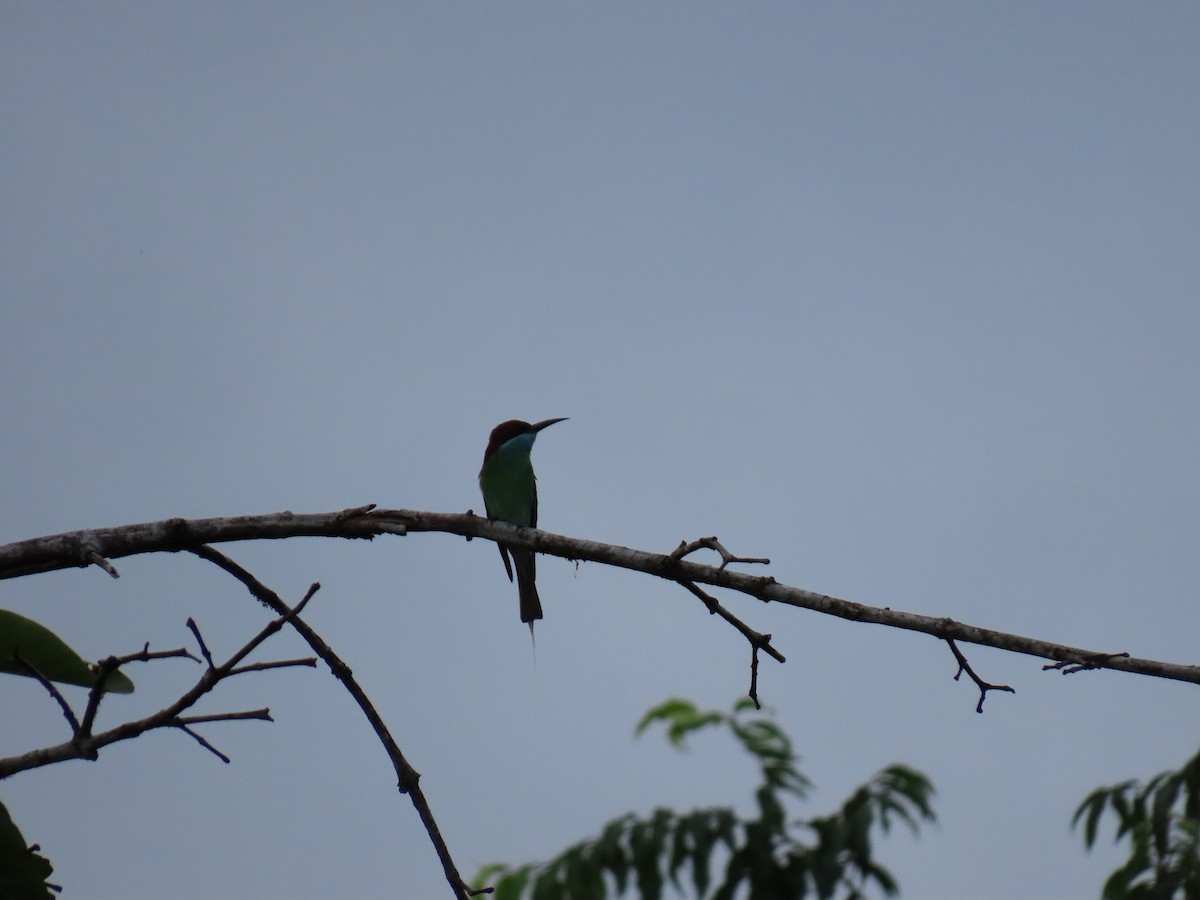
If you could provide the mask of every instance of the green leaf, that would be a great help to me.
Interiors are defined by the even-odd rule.
[[[681,716],[689,716],[696,713],[696,706],[689,701],[679,698],[671,698],[646,712],[635,727],[635,736],[640,736],[643,731],[652,724],[658,721],[663,721],[669,723]]]
[[[1072,828],[1076,828],[1080,819],[1086,815],[1084,831],[1084,837],[1085,847],[1089,850],[1094,846],[1098,830],[1098,822],[1105,808],[1110,792],[1106,789],[1096,789],[1077,808],[1072,819]]]
[[[711,853],[727,825],[732,833],[732,809],[698,811],[692,814],[690,831],[691,835],[690,861],[692,872],[692,879],[698,896],[703,897],[707,892],[710,880]]]
[[[714,894],[712,900],[732,900],[742,881],[746,879],[749,874],[749,854],[747,849],[744,845],[731,855],[726,867],[725,879]]]
[[[586,845],[578,845],[561,859],[562,879],[564,894],[572,900],[603,900],[605,893],[603,879],[601,870],[585,851]]]
[[[930,803],[930,798],[934,792],[932,784],[924,775],[901,765],[892,765],[877,773],[868,787],[869,799],[875,806],[879,824],[885,833],[889,833],[893,816],[904,821],[915,835],[919,833],[919,821],[914,812],[927,821],[937,821]]]
[[[664,852],[667,839],[671,832],[675,817],[672,811],[665,808],[657,808],[652,821],[652,843],[656,850],[656,855],[660,855]]]
[[[724,714],[715,712],[702,713],[689,701],[678,698],[672,698],[653,708],[644,715],[635,728],[635,736],[640,736],[645,729],[655,722],[661,721],[666,724],[668,741],[677,748],[684,749],[686,737],[692,732],[725,720]]]
[[[874,879],[886,896],[895,896],[899,894],[899,886],[895,879],[887,868],[870,861],[863,869],[863,875],[864,883],[868,878]]]
[[[807,864],[819,897],[825,898],[832,897],[843,874],[843,866],[839,859],[843,844],[841,831],[835,819],[830,818],[822,820],[814,820],[810,823],[818,835],[818,843],[808,855]]]
[[[559,900],[563,895],[554,870],[548,867],[542,871],[535,880],[531,894],[531,900]]]
[[[1119,839],[1132,828],[1133,816],[1124,788],[1119,788],[1110,792],[1109,801],[1118,818],[1119,822],[1116,838]]]
[[[495,884],[494,900],[519,900],[525,889],[532,869],[532,865],[526,865],[514,870],[510,870]]]
[[[630,862],[623,843],[625,829],[635,819],[631,813],[609,822],[605,827],[600,838],[596,843],[593,853],[596,861],[602,869],[612,875],[616,884],[618,895],[624,894],[628,881]]]
[[[785,831],[785,811],[778,797],[769,785],[764,784],[757,789],[756,796],[760,814],[759,820],[768,831],[774,833]]]
[[[7,610],[0,610],[0,672],[33,677],[25,663],[50,681],[89,687],[95,685],[97,667],[90,665],[55,634],[37,622]],[[106,680],[104,691],[116,693],[130,693],[135,689],[132,681],[120,671],[112,671]]]
[[[742,696],[735,702],[734,706],[735,714],[740,714],[749,711],[758,711],[758,706],[756,701],[746,696]],[[764,710],[770,712],[771,708]]]
[[[1185,798],[1184,814],[1193,820],[1200,820],[1200,753],[1196,753],[1181,769],[1179,773],[1185,786]]]
[[[1161,856],[1169,853],[1170,835],[1173,816],[1172,809],[1177,799],[1181,784],[1181,780],[1175,772],[1169,777],[1162,779],[1154,792],[1151,807],[1151,819],[1154,832],[1157,853]]]
[[[5,806],[0,802],[0,898],[27,898],[31,900],[48,900],[54,896],[46,880],[54,870],[49,861],[28,846],[20,831],[11,818]]]
[[[472,888],[479,889],[485,887],[498,876],[502,876],[509,871],[509,866],[504,863],[495,862],[483,865],[472,880]]]
[[[1139,876],[1150,869],[1148,830],[1147,823],[1143,822],[1131,829],[1132,851],[1130,857],[1124,865],[1114,871],[1103,887],[1102,896],[1105,900],[1125,900],[1137,894],[1133,884]]]
[[[663,879],[659,869],[658,858],[663,848],[658,836],[656,820],[643,820],[636,823],[629,833],[629,843],[639,891],[643,900],[660,900],[663,884]]]
[[[774,723],[764,720],[757,720],[742,724],[738,724],[734,729],[736,735],[750,753],[764,762],[786,763],[793,758],[790,743],[786,736]]]
[[[693,839],[692,833],[694,820],[704,813],[698,812],[678,818],[673,831],[669,861],[667,867],[667,872],[671,883],[676,892],[682,893],[682,889],[678,875],[679,870],[690,856]]]

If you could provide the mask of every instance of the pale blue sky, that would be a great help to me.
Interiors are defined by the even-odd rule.
[[[0,11],[0,373],[9,388],[0,451],[6,513],[0,540],[160,518],[382,505],[454,511],[480,507],[475,478],[490,427],[504,419],[570,416],[535,447],[544,528],[655,551],[714,532],[736,553],[771,556],[776,578],[814,591],[1089,647],[1196,663],[1200,566],[1200,7],[1182,3],[661,4],[7,3]],[[631,574],[543,558],[537,666],[497,554],[487,543],[424,535],[358,544],[304,541],[227,549],[289,599],[321,580],[309,618],[353,666],[416,767],[460,866],[544,858],[626,810],[749,802],[753,771],[715,736],[682,756],[630,730],[645,708],[675,693],[724,708],[747,687],[745,643],[679,588]],[[878,847],[910,898],[1095,897],[1117,854],[1085,854],[1068,818],[1091,788],[1179,764],[1197,749],[1196,687],[1116,674],[1048,675],[1030,658],[965,647],[982,675],[1018,689],[989,699],[983,717],[938,641],[728,597],[728,604],[790,657],[761,667],[760,692],[798,742],[820,814],[882,766],[902,760],[934,778],[941,823],[916,842],[899,833]],[[225,767],[182,735],[161,734],[3,783],[0,798],[51,857],[69,898],[446,897],[436,857],[368,729],[325,672],[247,676],[204,703],[206,712],[269,705],[278,722],[204,729],[234,763]],[[90,656],[188,643],[188,615],[227,653],[259,627],[263,612],[234,582],[189,556],[124,560],[120,581],[80,570],[3,583],[0,604],[38,617]],[[34,683],[0,678],[1,754],[63,739],[62,716]],[[105,702],[107,723],[155,710],[196,675],[189,665],[131,671],[139,692]],[[267,655],[303,652],[290,636]]]

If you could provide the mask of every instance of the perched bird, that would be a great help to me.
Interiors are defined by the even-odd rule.
[[[531,460],[531,450],[538,433],[545,428],[566,418],[553,418],[533,424],[519,420],[509,420],[498,425],[492,430],[479,475],[479,480],[488,518],[524,526],[537,527],[537,502],[536,481]],[[512,582],[514,566],[519,592],[521,621],[528,624],[532,635],[535,621],[544,617],[535,582],[535,554],[529,550],[497,544],[508,575]]]

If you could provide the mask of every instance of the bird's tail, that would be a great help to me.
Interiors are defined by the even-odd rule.
[[[543,612],[536,586],[536,565],[533,551],[513,550],[512,555],[518,583],[520,602],[520,615],[521,621],[529,624],[532,632],[533,621],[543,618]]]

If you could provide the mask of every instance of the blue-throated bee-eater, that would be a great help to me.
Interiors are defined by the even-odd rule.
[[[533,424],[519,420],[509,420],[498,425],[492,430],[479,475],[479,480],[488,518],[531,527],[537,527],[537,501],[536,480],[531,461],[531,450],[538,433],[545,428],[566,418],[553,418]],[[536,572],[535,555],[532,551],[508,546],[501,543],[498,547],[510,581],[515,567],[520,600],[520,619],[528,624],[532,635],[535,621],[544,617],[535,581]]]

